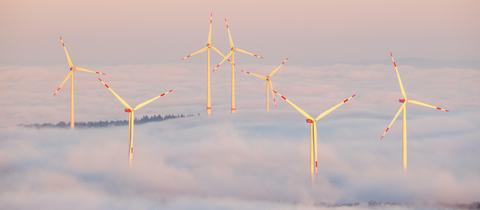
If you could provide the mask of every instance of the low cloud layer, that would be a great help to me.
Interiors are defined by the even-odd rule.
[[[336,204],[361,202],[359,207],[340,206],[336,209],[368,209],[368,201],[407,203],[424,206],[442,203],[470,203],[479,200],[480,191],[478,158],[480,113],[476,109],[480,104],[479,93],[480,69],[469,69],[400,67],[409,97],[448,107],[450,114],[412,106],[409,110],[409,172],[404,174],[401,169],[401,128],[398,122],[383,141],[379,141],[379,136],[398,108],[400,94],[394,73],[388,64],[364,66],[340,65],[313,67],[305,67],[289,64],[274,77],[274,87],[314,116],[353,93],[359,96],[318,124],[319,175],[313,184],[309,181],[308,164],[308,128],[301,116],[280,100],[278,109],[265,114],[263,82],[238,73],[238,113],[229,115],[229,72],[226,66],[214,75],[214,114],[211,118],[204,115],[204,67],[195,65],[97,67],[108,73],[107,79],[113,88],[129,102],[134,104],[172,87],[176,92],[145,107],[139,114],[164,113],[203,113],[198,117],[151,123],[137,126],[135,132],[135,157],[133,167],[128,167],[127,129],[123,127],[69,130],[45,129],[40,130],[17,127],[19,123],[68,121],[68,88],[57,97],[51,96],[51,91],[63,77],[65,67],[0,67],[0,104],[4,109],[0,131],[0,202],[5,209],[317,209],[328,208],[321,203]],[[77,76],[77,120],[92,121],[102,119],[127,119],[121,104],[90,75]],[[238,66],[261,73],[267,73],[273,66]],[[397,206],[393,209],[410,209],[416,206]]]

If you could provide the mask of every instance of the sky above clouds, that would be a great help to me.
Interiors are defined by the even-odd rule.
[[[101,65],[134,64],[153,64],[176,63],[188,51],[204,46],[207,36],[209,12],[213,11],[214,15],[213,42],[221,49],[228,49],[223,20],[229,18],[234,39],[239,47],[264,54],[266,58],[265,63],[272,64],[284,56],[289,56],[299,64],[307,65],[347,63],[374,64],[382,60],[385,53],[391,50],[406,58],[408,62],[435,65],[443,64],[469,66],[479,66],[480,37],[479,15],[478,10],[480,3],[475,0],[444,0],[408,1],[374,0],[359,1],[351,0],[329,1],[276,1],[272,0],[258,1],[253,0],[235,1],[160,1],[150,0],[132,1],[96,0],[73,1],[51,0],[44,1],[26,0],[14,1],[1,1],[0,14],[1,33],[0,40],[0,64],[30,65],[35,64],[63,64],[62,52],[58,50],[58,36],[63,35],[68,43],[75,44],[78,61]],[[246,58],[242,61],[253,63],[253,59]]]
[[[1,1],[0,11],[0,103],[2,110],[0,127],[0,207],[11,209],[329,209],[321,204],[360,202],[361,206],[334,209],[368,209],[367,201],[413,203],[413,206],[395,206],[390,209],[434,209],[437,203],[467,203],[479,201],[480,187],[479,144],[480,69],[479,18],[477,1],[330,1],[241,1],[166,2],[162,1],[53,1]],[[135,127],[135,158],[133,167],[127,167],[127,127],[92,129],[24,129],[17,124],[68,121],[69,86],[56,97],[51,93],[68,72],[63,52],[58,43],[60,33],[64,38],[73,60],[79,66],[104,71],[109,85],[131,104],[136,104],[168,89],[176,89],[175,93],[146,106],[135,115],[179,113],[201,115],[197,117],[144,124]],[[237,68],[266,74],[288,56],[290,62],[273,78],[274,88],[314,116],[356,92],[357,97],[318,123],[319,159],[319,175],[313,185],[309,179],[308,156],[309,129],[302,116],[282,101],[269,114],[264,111],[264,82],[237,71],[237,114],[230,114],[230,70],[226,65],[213,74],[213,116],[207,117],[204,112],[205,93],[205,54],[180,62],[185,54],[205,45],[209,11],[214,10],[214,42],[223,50],[227,48],[226,34],[223,27],[223,18],[228,16],[237,46],[265,55],[263,61],[239,55]],[[78,73],[76,77],[76,120],[81,121],[118,120],[127,119],[122,106],[96,79],[95,75]],[[401,171],[401,120],[395,124],[383,141],[379,140],[380,135],[399,107],[400,92],[388,54],[393,49],[409,97],[451,109],[449,113],[413,106],[408,108],[409,170],[406,174]]]

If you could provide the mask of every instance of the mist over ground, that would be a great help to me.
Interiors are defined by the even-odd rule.
[[[33,129],[18,127],[17,124],[68,121],[69,102],[68,87],[58,96],[52,96],[51,92],[66,74],[65,66],[28,67],[6,66],[0,68],[0,105],[3,109],[0,127],[0,202],[5,209],[323,209],[327,208],[344,209],[436,209],[440,203],[455,204],[476,202],[480,193],[480,168],[478,161],[480,113],[477,109],[480,104],[479,94],[480,70],[467,68],[427,68],[403,65],[399,59],[400,71],[410,98],[432,103],[450,109],[449,113],[413,106],[408,109],[409,143],[409,173],[404,173],[401,168],[401,123],[397,122],[383,141],[378,140],[380,135],[399,107],[398,99],[401,95],[387,55],[384,62],[376,65],[358,65],[298,66],[293,59],[273,79],[275,88],[309,113],[315,116],[355,92],[357,97],[318,123],[319,159],[319,175],[313,184],[309,181],[308,154],[308,127],[301,115],[280,100],[277,108],[268,113],[264,111],[264,82],[238,72],[238,113],[229,114],[229,69],[226,65],[213,75],[213,116],[209,117],[204,114],[205,78],[204,65],[190,64],[169,65],[91,66],[107,73],[106,79],[115,90],[131,104],[136,104],[170,88],[176,89],[175,93],[162,98],[139,111],[137,115],[180,113],[202,113],[199,117],[186,118],[138,125],[135,129],[135,154],[133,167],[128,167],[127,127],[111,127],[103,129]],[[76,79],[76,116],[78,121],[123,120],[127,118],[122,106],[92,75],[78,73]],[[238,68],[263,73],[269,72],[274,65],[251,65],[239,64]],[[369,201],[403,204],[377,207],[368,205]],[[343,206],[339,204],[357,204],[353,206]]]

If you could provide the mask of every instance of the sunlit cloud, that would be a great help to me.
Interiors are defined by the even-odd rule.
[[[104,209],[193,208],[197,206],[208,209],[217,208],[242,209],[247,208],[310,209],[331,204],[360,202],[367,206],[337,207],[347,209],[368,208],[368,201],[407,203],[473,203],[479,193],[477,155],[473,148],[480,146],[476,140],[480,134],[477,130],[479,112],[474,109],[480,102],[474,95],[478,92],[476,88],[479,71],[470,69],[400,67],[407,88],[410,92],[451,109],[451,113],[442,113],[420,107],[410,108],[410,167],[407,175],[401,171],[400,125],[396,125],[382,142],[377,139],[399,105],[397,101],[400,94],[394,73],[389,65],[356,66],[344,65],[305,67],[290,63],[277,74],[274,86],[310,112],[319,113],[355,91],[359,96],[318,124],[319,175],[313,185],[309,182],[308,163],[308,127],[302,117],[287,105],[281,103],[269,113],[264,112],[263,84],[245,75],[238,74],[238,114],[229,115],[229,71],[221,71],[214,74],[213,117],[204,115],[204,66],[197,65],[120,66],[98,68],[110,73],[108,77],[114,87],[130,100],[139,101],[167,88],[177,88],[176,95],[145,108],[142,114],[171,113],[202,113],[199,117],[157,122],[137,126],[134,167],[128,168],[126,129],[119,127],[100,129],[44,129],[40,130],[17,127],[17,123],[68,121],[68,92],[63,92],[57,97],[51,96],[51,90],[64,70],[63,66],[41,67],[1,67],[2,88],[0,105],[5,109],[1,130],[0,163],[2,191],[1,202],[7,207],[27,209],[43,206],[54,210],[76,205],[79,209]],[[123,107],[92,77],[78,77],[79,94],[77,98],[78,117],[83,120],[107,120],[124,119]],[[270,65],[243,65],[243,68],[266,72],[272,69]]]

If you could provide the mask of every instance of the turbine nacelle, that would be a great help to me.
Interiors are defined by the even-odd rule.
[[[128,118],[129,140],[129,165],[131,165],[133,160],[133,138],[135,119],[134,112],[151,103],[155,101],[161,97],[165,96],[174,91],[173,89],[169,90],[143,102],[139,104],[132,108],[124,99],[120,96],[104,81],[100,78],[98,78],[98,81],[110,91],[113,96],[122,104],[124,108],[124,112],[128,113]]]
[[[315,118],[310,115],[306,112],[277,91],[272,89],[273,94],[278,94],[281,98],[283,100],[295,109],[306,119],[306,123],[310,125],[310,169],[312,182],[315,175],[318,175],[318,157],[317,153],[318,149],[317,138],[317,132],[316,123],[343,105],[355,96],[355,94],[341,101],[335,105],[320,114]]]
[[[380,138],[380,140],[384,138],[387,133],[396,121],[401,114],[403,114],[402,125],[402,165],[405,172],[408,166],[407,149],[407,103],[409,104],[421,106],[433,109],[440,111],[449,112],[449,110],[430,104],[423,102],[411,99],[407,99],[407,95],[398,69],[398,65],[393,55],[390,51],[391,62],[392,61],[393,68],[397,77],[398,83],[403,97],[397,100],[402,104],[396,113],[393,118],[385,129]]]
[[[207,52],[208,55],[207,60],[207,83],[206,81],[207,87],[206,105],[207,115],[211,115],[212,108],[211,95],[211,76],[210,74],[212,70],[211,67],[211,50],[213,50],[213,53],[220,55],[222,59],[226,56],[217,48],[212,44],[212,35],[213,25],[212,27],[213,19],[213,12],[210,12],[209,17],[209,26],[207,42],[202,48],[195,51],[183,57],[181,60],[186,60],[190,58],[195,55],[205,52]],[[220,65],[217,65],[217,66],[213,68],[213,71],[216,71]]]
[[[99,71],[95,71],[80,67],[76,67],[73,63],[73,62],[70,56],[62,36],[60,36],[59,39],[60,44],[64,51],[65,55],[68,65],[68,69],[69,71],[62,81],[56,89],[54,89],[53,94],[55,96],[60,92],[68,80],[70,80],[70,128],[74,128],[75,124],[74,103],[74,73],[79,72],[83,72],[96,74],[101,75],[105,75],[105,73]]]

